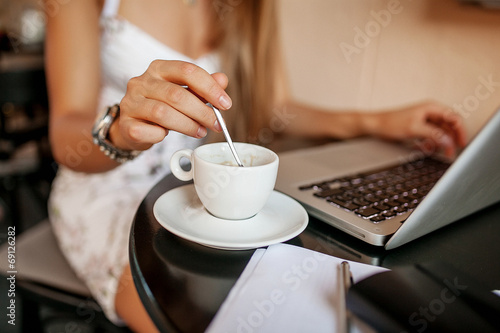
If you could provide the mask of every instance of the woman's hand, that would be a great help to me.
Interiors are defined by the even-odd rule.
[[[403,140],[413,138],[418,139],[418,144],[421,149],[428,153],[434,153],[442,149],[446,156],[451,157],[455,154],[457,148],[463,148],[466,144],[466,135],[462,120],[458,115],[453,112],[451,108],[442,105],[434,102],[427,102],[408,107],[401,110],[376,113],[370,129],[371,134],[387,139],[398,140]]]
[[[130,150],[145,150],[164,139],[168,134],[170,130],[176,131],[197,138],[203,138],[207,133],[207,128],[218,132],[222,131],[216,120],[213,110],[204,103],[208,102],[222,110],[226,110],[231,107],[232,101],[224,90],[228,83],[227,77],[221,73],[216,73],[211,75],[201,68],[191,63],[177,61],[155,60],[149,67],[145,73],[140,76],[133,78],[128,82],[126,94],[120,104],[120,115],[110,130],[110,140],[119,148]]]

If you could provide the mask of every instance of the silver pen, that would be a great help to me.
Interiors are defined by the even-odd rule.
[[[342,261],[338,267],[339,285],[339,332],[349,332],[350,329],[349,324],[349,318],[347,308],[347,295],[348,291],[352,284],[353,279],[349,264],[347,261]]]

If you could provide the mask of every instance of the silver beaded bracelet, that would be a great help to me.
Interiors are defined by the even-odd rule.
[[[108,107],[103,114],[99,116],[94,125],[92,131],[93,142],[100,147],[100,150],[104,152],[104,154],[120,163],[132,160],[138,156],[142,152],[135,150],[123,150],[114,146],[108,139],[110,127],[119,115],[120,111],[119,105],[115,103],[115,105]]]

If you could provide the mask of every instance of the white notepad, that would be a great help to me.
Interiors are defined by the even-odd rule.
[[[267,249],[258,249],[254,254],[213,320],[206,332],[317,332],[335,332],[340,324],[337,315],[339,305],[346,300],[339,298],[338,265],[345,260],[300,247],[284,244],[270,245]],[[386,270],[385,268],[354,262],[350,262],[354,283],[372,275]]]

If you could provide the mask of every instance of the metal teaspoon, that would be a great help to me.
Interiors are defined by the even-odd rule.
[[[244,166],[238,156],[228,131],[224,120],[219,110],[209,103],[206,104],[212,107],[212,108],[221,127],[226,140],[235,159],[237,163],[240,167],[244,167]]]

